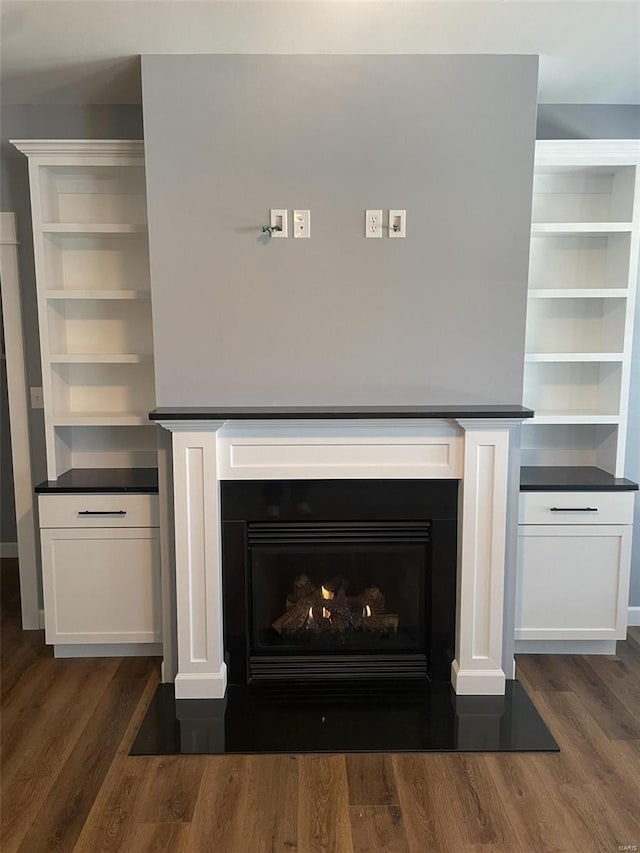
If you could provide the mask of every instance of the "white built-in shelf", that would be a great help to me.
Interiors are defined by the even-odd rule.
[[[68,354],[60,353],[62,354],[53,354],[49,356],[50,363],[55,364],[133,364],[150,363],[154,360],[152,354],[120,353],[96,353],[78,354],[74,353]]]
[[[79,290],[54,289],[46,291],[46,298],[50,300],[127,300],[150,299],[151,294],[149,289],[137,290],[114,289],[110,290],[95,289]]]
[[[43,233],[59,234],[102,234],[133,235],[146,233],[147,229],[147,224],[99,223],[64,223],[42,223],[42,229]]]
[[[586,352],[554,352],[548,353],[526,353],[525,358],[526,362],[548,363],[565,362],[622,362],[624,359],[624,353]]]
[[[532,226],[532,237],[552,235],[557,236],[580,235],[617,234],[627,233],[632,231],[632,223],[628,222],[547,222],[543,223],[534,223]]]
[[[587,410],[583,411],[559,412],[549,412],[542,410],[536,410],[536,415],[528,421],[528,424],[535,425],[578,425],[576,424],[592,425],[605,424],[614,425],[620,423],[620,415],[603,414]]]
[[[628,294],[628,289],[624,288],[597,288],[544,288],[530,289],[528,294],[530,299],[559,299],[578,298],[582,299],[587,298],[625,298]]]
[[[53,425],[57,427],[64,426],[144,426],[149,425],[148,411],[140,412],[115,413],[109,412],[54,413],[52,417]]]

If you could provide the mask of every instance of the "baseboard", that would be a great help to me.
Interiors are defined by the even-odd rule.
[[[555,654],[576,655],[616,655],[616,640],[515,640],[515,654],[536,654],[551,655]]]
[[[162,643],[126,643],[120,644],[57,644],[53,646],[55,658],[75,658],[124,657],[136,656],[147,657],[162,656]]]
[[[629,606],[628,610],[628,614],[627,625],[630,627],[640,626],[640,606]]]
[[[0,542],[0,558],[11,559],[16,559],[18,556],[18,547],[17,542]]]

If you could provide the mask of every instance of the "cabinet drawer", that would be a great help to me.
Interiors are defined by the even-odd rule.
[[[158,496],[154,494],[75,494],[40,495],[39,500],[40,528],[157,527],[159,523]]]
[[[631,524],[633,520],[633,506],[635,492],[596,492],[592,491],[580,492],[554,491],[550,492],[521,492],[519,504],[519,524]]]

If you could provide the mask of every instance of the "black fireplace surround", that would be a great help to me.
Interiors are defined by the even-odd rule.
[[[454,480],[404,480],[225,481],[221,484],[224,635],[228,682],[233,685],[272,681],[304,681],[386,678],[449,681],[455,640],[457,520],[458,482]]]

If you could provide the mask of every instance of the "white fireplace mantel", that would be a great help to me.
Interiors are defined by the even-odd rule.
[[[505,674],[502,664],[510,432],[528,415],[515,411],[513,417],[405,418],[289,418],[240,420],[204,417],[174,418],[154,412],[154,420],[171,432],[173,479],[177,628],[177,673],[175,677],[176,699],[224,697],[227,683],[224,653],[221,553],[220,481],[232,479],[457,479],[461,481],[459,505],[456,646],[450,679],[457,695],[502,695],[505,691]]]

